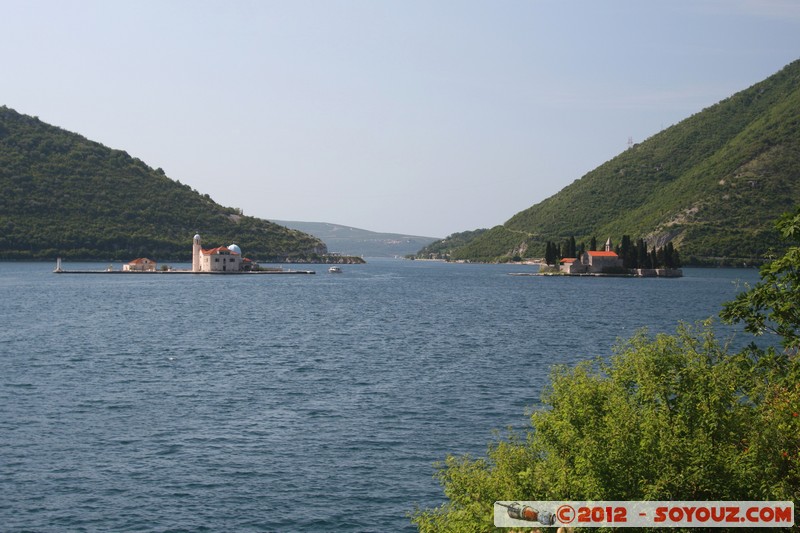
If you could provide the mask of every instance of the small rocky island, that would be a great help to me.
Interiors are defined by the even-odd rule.
[[[236,244],[206,249],[202,247],[200,234],[196,234],[193,239],[192,252],[192,269],[175,269],[165,265],[157,269],[157,262],[145,257],[135,259],[125,264],[121,270],[114,270],[112,266],[104,270],[66,270],[62,268],[61,260],[59,257],[54,273],[160,273],[183,274],[315,274],[312,270],[293,270],[271,267],[262,267],[256,262],[243,256],[241,248]],[[366,262],[361,258],[337,255],[321,256],[316,263],[331,264],[357,264]]]
[[[676,261],[672,259],[677,256],[671,246],[665,248],[662,254],[669,256],[666,266],[655,268],[626,268],[625,262],[613,248],[610,237],[605,244],[604,250],[591,250],[580,253],[575,257],[565,257],[561,259],[558,266],[542,265],[539,274],[544,275],[597,276],[623,276],[646,277],[682,277],[682,269],[675,267]],[[651,263],[658,263],[658,261],[651,261]],[[657,254],[654,249],[653,254]]]

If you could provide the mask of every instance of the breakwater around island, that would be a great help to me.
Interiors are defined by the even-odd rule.
[[[629,269],[619,272],[588,272],[572,273],[564,272],[554,267],[540,267],[539,271],[535,272],[511,272],[510,275],[523,276],[554,276],[577,277],[614,277],[665,278],[679,278],[683,276],[683,269]]]
[[[194,270],[190,268],[174,268],[166,265],[161,268],[155,268],[155,262],[150,263],[150,268],[146,269],[131,269],[124,266],[116,268],[112,264],[102,269],[65,269],[61,259],[59,258],[53,271],[55,274],[111,274],[134,275],[167,275],[180,274],[203,275],[247,275],[270,274],[315,274],[314,270],[303,270],[285,269],[281,267],[263,267],[256,265],[251,267],[246,270],[223,270],[201,271]]]
[[[175,275],[179,274],[198,275],[216,275],[221,276],[254,275],[307,274],[315,274],[314,270],[302,270],[278,269],[243,271],[225,271],[197,272],[190,270],[154,270],[150,271],[120,270],[66,270],[62,269],[52,271],[57,274],[105,274],[128,275]]]

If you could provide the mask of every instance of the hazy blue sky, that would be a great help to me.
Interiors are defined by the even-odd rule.
[[[0,104],[127,152],[223,204],[262,218],[332,222],[374,230],[442,237],[452,232],[496,225],[549,196],[626,148],[629,136],[637,142],[769,76],[800,56],[800,0],[612,0],[444,1],[389,0],[176,1],[0,0]]]

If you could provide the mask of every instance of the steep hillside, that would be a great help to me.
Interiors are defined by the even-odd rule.
[[[273,220],[275,223],[310,234],[322,240],[331,252],[364,257],[388,257],[403,256],[411,254],[437,240],[436,238],[401,234],[375,232],[358,228],[329,223]]]
[[[443,239],[429,244],[417,252],[416,257],[422,259],[446,259],[450,254],[452,250],[462,247],[473,241],[482,234],[489,230],[485,229],[475,229],[477,230],[454,233]]]
[[[111,149],[3,106],[0,112],[0,259],[51,259],[57,256],[76,259],[124,260],[144,256],[159,260],[190,260],[192,235],[202,233],[204,243],[215,245],[239,244],[248,257],[258,260],[311,259],[327,250],[322,242],[308,235],[254,217],[244,216],[236,209],[220,206],[209,197],[168,178],[161,169],[153,169],[122,151]]]
[[[491,260],[516,254],[531,257],[542,256],[546,240],[559,241],[572,235],[586,242],[593,236],[605,240],[609,235],[618,242],[623,234],[645,238],[652,244],[662,245],[671,240],[688,261],[714,260],[721,257],[745,260],[759,258],[771,247],[780,248],[781,244],[772,226],[773,220],[800,202],[800,61],[796,61],[764,81],[690,117],[624,152],[571,184],[555,195],[515,215],[503,225],[495,227],[463,246],[451,250],[451,257],[458,259]]]

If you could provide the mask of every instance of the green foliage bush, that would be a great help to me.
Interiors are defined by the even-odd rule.
[[[572,368],[556,367],[544,399],[545,408],[532,414],[533,431],[524,436],[516,435],[490,445],[486,458],[448,457],[437,473],[449,501],[439,508],[417,511],[413,519],[421,532],[493,531],[493,501],[502,500],[798,500],[800,496],[800,368],[797,358],[747,351],[729,356],[707,323],[696,328],[681,325],[676,335],[649,336],[642,331],[617,349],[617,354],[608,361],[596,360]]]
[[[493,531],[493,501],[501,500],[761,500],[800,501],[800,314],[800,247],[792,245],[785,255],[762,269],[762,281],[725,306],[722,317],[729,322],[742,321],[753,334],[771,330],[781,338],[784,349],[750,347],[735,353],[716,338],[710,320],[694,326],[680,325],[675,334],[650,336],[643,330],[615,348],[613,357],[585,362],[574,367],[555,367],[543,398],[544,407],[531,414],[532,429],[524,435],[514,434],[489,445],[486,457],[448,456],[437,472],[448,501],[439,508],[417,510],[412,519],[421,532]],[[777,228],[786,236],[800,242],[800,209],[782,218]]]
[[[786,350],[795,353],[800,349],[800,246],[790,246],[784,255],[761,267],[761,281],[747,291],[740,293],[734,301],[725,304],[721,315],[724,320],[733,323],[743,322],[748,332],[757,335],[769,332],[778,336]],[[793,213],[783,215],[777,224],[777,228],[786,240],[795,240],[800,245],[800,207]]]

